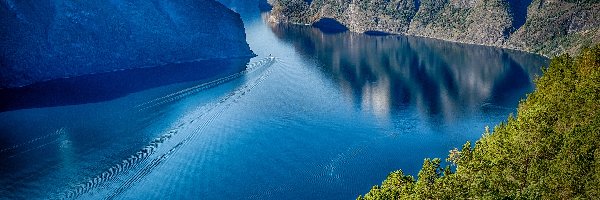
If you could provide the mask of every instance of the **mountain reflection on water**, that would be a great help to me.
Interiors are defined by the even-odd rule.
[[[370,36],[352,33],[326,34],[311,26],[279,25],[266,23],[256,8],[245,9],[246,2],[240,2],[237,8],[244,20],[248,43],[257,56],[248,61],[226,61],[208,64],[194,63],[158,68],[114,72],[52,81],[0,94],[0,107],[0,199],[42,199],[78,196],[82,199],[198,199],[352,199],[380,183],[390,171],[402,169],[405,174],[417,175],[424,158],[445,157],[450,149],[461,146],[466,141],[479,139],[485,127],[502,122],[516,108],[518,101],[533,89],[532,79],[547,62],[544,58],[526,53],[405,36]]]
[[[513,109],[520,96],[513,96],[532,89],[531,81],[535,74],[541,74],[541,67],[548,61],[544,58],[528,55],[525,59],[520,52],[487,47],[446,42],[430,39],[396,35],[384,36],[372,36],[347,32],[336,34],[327,34],[315,28],[295,25],[271,24],[271,28],[277,37],[293,45],[298,52],[307,58],[315,58],[322,64],[321,69],[335,82],[339,85],[349,99],[362,108],[372,110],[377,116],[386,117],[396,110],[413,104],[424,115],[440,115],[445,119],[482,109]],[[531,66],[540,66],[532,69]]]
[[[102,102],[112,100],[134,93],[158,87],[180,83],[199,81],[206,81],[215,79],[244,70],[250,58],[241,58],[239,59],[217,59],[173,64],[151,67],[122,70],[110,72],[91,74],[68,78],[57,79],[33,84],[18,88],[0,89],[0,112],[22,109],[52,107]]]

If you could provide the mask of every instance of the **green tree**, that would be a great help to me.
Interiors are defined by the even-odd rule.
[[[520,102],[516,117],[510,116],[507,121],[496,126],[492,133],[487,127],[482,137],[473,146],[470,142],[465,143],[461,150],[453,149],[446,160],[452,165],[457,166],[454,173],[449,166],[442,167],[439,159],[425,159],[423,166],[418,175],[417,181],[399,171],[391,173],[381,186],[374,186],[369,193],[358,199],[537,199],[600,199],[600,44],[592,48],[582,50],[579,56],[562,55],[551,60],[550,66],[544,70],[544,75],[535,80],[536,90],[527,96],[526,100]]]

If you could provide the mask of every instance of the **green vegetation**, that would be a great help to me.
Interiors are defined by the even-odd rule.
[[[573,198],[600,199],[600,44],[592,48],[584,49],[578,57],[573,58],[566,54],[552,59],[549,67],[544,70],[544,75],[535,81],[537,89],[519,104],[517,117],[509,117],[507,121],[496,126],[492,134],[487,128],[482,138],[477,141],[473,148],[470,142],[465,143],[461,150],[455,149],[451,151],[447,161],[456,167],[454,172],[449,166],[442,168],[440,159],[425,159],[417,180],[399,170],[391,173],[381,186],[375,186],[363,197],[359,195],[358,199],[462,199],[466,198],[477,199],[569,199]]]
[[[277,21],[291,22],[298,23],[308,23],[308,18],[311,14],[305,13],[309,11],[309,4],[303,0],[270,0],[268,1],[273,7],[271,13],[277,16],[278,20]]]
[[[589,46],[591,44],[596,44],[600,42],[600,5],[600,1],[596,0],[584,1],[555,1],[533,0],[531,4],[540,6],[529,6],[527,20],[524,25],[510,36],[509,46],[511,46],[528,51],[550,56],[557,55],[561,53],[577,53],[581,47]]]
[[[358,1],[340,0],[268,0],[274,6],[271,13],[273,22],[287,22],[307,24],[311,24],[323,18],[332,18],[340,22],[354,32],[377,31],[399,34],[415,35],[465,43],[471,43],[523,50],[552,57],[564,53],[576,53],[583,47],[600,42],[600,0],[559,0],[555,1],[539,0],[524,1],[514,0],[450,0],[362,0]]]

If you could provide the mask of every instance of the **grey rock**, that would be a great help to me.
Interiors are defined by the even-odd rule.
[[[600,42],[600,2],[596,0],[579,1],[571,0],[316,0],[309,2],[302,0],[268,0],[274,7],[269,20],[276,23],[287,22],[305,24],[312,24],[323,18],[331,18],[337,20],[351,31],[360,33],[373,31],[421,36],[457,42],[501,47],[538,53],[543,55],[550,56],[566,52],[574,53],[583,47]]]

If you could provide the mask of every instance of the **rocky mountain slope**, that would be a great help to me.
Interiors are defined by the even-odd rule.
[[[354,32],[369,32],[373,31],[397,34],[404,34],[435,38],[444,40],[517,49],[552,56],[565,52],[573,53],[582,47],[600,42],[600,0],[584,0],[580,1],[572,0],[268,0],[273,6],[270,19],[273,22],[286,22],[306,24],[312,24],[323,19],[334,19]]]
[[[122,0],[100,1],[24,0],[5,0],[0,2],[0,68],[0,88],[21,86],[45,80],[132,68],[156,66],[166,64],[220,58],[236,58],[253,56],[245,39],[244,27],[239,15],[214,0],[150,1],[134,1]]]

